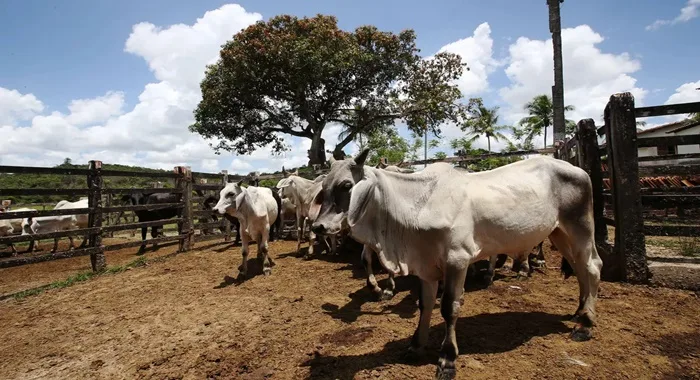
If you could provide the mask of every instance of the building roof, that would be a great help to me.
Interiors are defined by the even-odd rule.
[[[690,128],[700,125],[700,121],[698,121],[687,119],[679,121],[660,125],[646,129],[637,129],[637,135],[641,135],[666,129],[670,129],[665,133],[674,133]]]

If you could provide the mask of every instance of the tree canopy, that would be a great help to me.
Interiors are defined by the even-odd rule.
[[[525,104],[524,109],[528,112],[528,116],[519,121],[520,128],[513,128],[514,136],[518,139],[523,139],[526,144],[531,144],[535,137],[544,134],[544,148],[546,148],[547,134],[547,128],[553,124],[554,113],[554,109],[551,97],[543,94],[535,96],[531,101]],[[570,137],[575,133],[576,125],[574,121],[570,120],[565,120],[565,125],[566,129],[565,134]],[[570,105],[564,106],[564,111],[573,111],[574,107]]]
[[[469,140],[474,141],[484,135],[487,139],[488,152],[491,152],[491,139],[498,142],[500,139],[508,140],[506,136],[501,132],[509,128],[508,126],[498,124],[498,107],[489,108],[484,105],[481,98],[472,98],[469,102],[469,118],[465,120],[461,127],[462,130],[468,133],[473,137]]]
[[[422,59],[415,44],[416,34],[410,29],[397,34],[381,31],[373,26],[361,26],[351,32],[338,29],[336,17],[323,15],[307,18],[282,15],[249,26],[223,45],[218,62],[207,67],[204,79],[201,83],[202,99],[194,113],[195,122],[189,129],[207,138],[220,139],[213,146],[218,153],[223,150],[245,155],[270,143],[275,153],[287,149],[281,134],[311,139],[310,164],[325,163],[325,142],[321,134],[328,123],[340,123],[347,129],[333,150],[334,157],[341,158],[343,148],[359,134],[369,135],[373,130],[393,124],[397,120],[403,120],[411,130],[418,131],[430,128],[439,133],[439,125],[446,120],[457,120],[462,111],[458,102],[462,95],[454,82],[462,73],[464,65],[459,56],[451,53],[439,53],[430,59]]]

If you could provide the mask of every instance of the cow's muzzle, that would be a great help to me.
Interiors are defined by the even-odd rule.
[[[327,228],[323,223],[315,222],[314,222],[311,227],[311,231],[316,234],[319,235],[323,235],[326,233],[327,229]]]

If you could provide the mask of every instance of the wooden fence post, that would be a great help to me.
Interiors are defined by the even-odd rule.
[[[620,281],[622,276],[619,257],[615,256],[611,246],[608,243],[608,234],[607,225],[604,220],[604,205],[602,168],[595,124],[592,119],[584,119],[579,121],[578,126],[578,136],[577,153],[579,160],[579,167],[583,168],[590,176],[593,193],[593,202],[596,246],[599,254],[604,263],[601,276],[605,281]]]
[[[222,221],[222,225],[224,228],[224,241],[230,241],[231,239],[231,223],[224,217],[222,217],[221,220]],[[222,181],[224,188],[228,183],[229,179],[227,170],[223,170],[221,171],[222,177]]]
[[[112,195],[113,194],[110,193],[106,194],[106,200],[105,198],[106,207],[111,207],[113,203],[112,200]],[[118,224],[114,222],[114,219],[111,214],[108,214],[106,219],[107,225],[112,226],[110,225]],[[108,231],[110,232],[107,232],[106,236],[111,238],[115,235],[113,231]]]
[[[88,207],[92,209],[88,216],[88,228],[96,227],[101,229],[89,235],[89,247],[96,249],[90,254],[92,270],[97,272],[106,269],[106,262],[104,254],[104,247],[102,244],[102,230],[101,230],[103,218],[102,209],[102,191],[103,181],[101,173],[101,169],[102,161],[89,161],[89,168],[90,172],[87,179],[87,184],[90,191],[88,199]]]
[[[615,215],[615,255],[621,259],[624,278],[631,283],[647,283],[650,277],[646,261],[645,238],[643,231],[643,221],[639,177],[636,124],[634,97],[630,92],[612,95],[606,109],[606,117],[609,121],[609,138],[607,143],[610,148],[612,162],[608,162],[609,170],[613,174],[611,180],[614,189],[613,196]]]
[[[188,251],[192,248],[193,236],[194,232],[192,218],[192,204],[191,200],[192,196],[192,174],[188,167],[180,166],[174,168],[180,177],[176,180],[177,188],[182,191],[181,201],[185,204],[180,213],[182,221],[178,223],[178,235],[186,235],[180,242],[179,251],[184,252]]]

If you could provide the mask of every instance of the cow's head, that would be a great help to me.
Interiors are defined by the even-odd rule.
[[[219,199],[217,203],[213,208],[214,211],[223,214],[227,213],[233,214],[236,209],[236,197],[243,191],[242,187],[243,179],[238,183],[228,183],[220,192]]]
[[[364,164],[370,149],[364,149],[355,159],[331,160],[331,169],[322,182],[322,188],[314,198],[309,211],[309,219],[315,220],[311,228],[314,233],[321,234],[334,234],[353,226],[364,214],[365,206],[371,197],[373,185],[366,180],[364,174]]]

